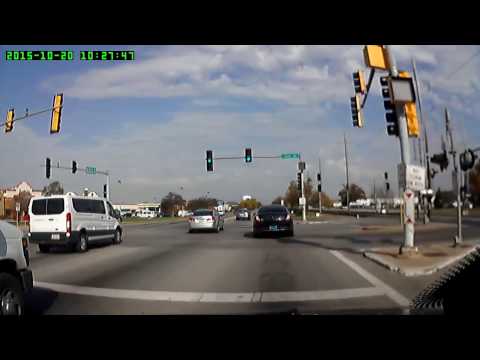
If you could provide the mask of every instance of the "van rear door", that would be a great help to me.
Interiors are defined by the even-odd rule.
[[[45,198],[37,199],[33,198],[30,205],[30,232],[66,232],[66,219],[65,202],[64,198]]]

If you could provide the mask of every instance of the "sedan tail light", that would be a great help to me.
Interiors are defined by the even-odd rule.
[[[290,214],[287,214],[286,218],[284,219],[287,221],[289,221],[291,219]]]
[[[262,222],[264,220],[262,219],[257,215],[255,218],[255,221],[260,222]]]

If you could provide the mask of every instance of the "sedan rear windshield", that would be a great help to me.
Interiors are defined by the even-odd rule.
[[[264,208],[260,209],[258,213],[259,215],[270,214],[286,214],[288,213],[286,209],[284,208],[278,208],[274,207],[276,208]]]
[[[199,210],[201,211],[194,211],[194,216],[213,216],[213,211],[203,210]]]
[[[52,198],[50,199],[46,199],[32,200],[32,213],[35,215],[57,215],[63,213],[64,209],[64,198]]]

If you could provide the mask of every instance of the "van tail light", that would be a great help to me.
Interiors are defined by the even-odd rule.
[[[67,213],[66,216],[66,236],[69,237],[70,237],[72,228],[72,220],[71,213]]]

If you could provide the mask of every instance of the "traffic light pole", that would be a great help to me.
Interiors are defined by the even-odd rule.
[[[462,211],[461,188],[461,178],[460,173],[458,167],[457,159],[457,155],[454,144],[453,139],[452,130],[450,124],[449,112],[445,108],[445,113],[446,135],[450,142],[450,153],[452,156],[454,169],[453,174],[456,180],[455,189],[457,197],[457,234],[454,240],[454,246],[460,245],[463,241],[462,228]]]
[[[348,157],[347,144],[346,135],[344,131],[344,146],[345,156],[346,176],[346,190],[347,208],[349,213],[350,211],[350,199],[349,192],[350,194],[349,177],[349,172]]]
[[[319,196],[319,212],[321,215],[322,211],[322,204],[321,195],[322,191],[321,187],[322,183],[321,178],[321,160],[319,156],[319,183],[320,187],[318,192]]]
[[[404,224],[404,238],[402,246],[400,248],[400,253],[414,249],[414,199],[413,192],[406,188],[403,191],[406,214],[406,220]],[[395,108],[398,120],[399,130],[399,137],[401,152],[401,159],[402,165],[406,166],[410,164],[410,155],[409,142],[405,111],[403,104],[395,104]],[[393,78],[398,76],[398,71],[394,57],[390,46],[386,44],[385,48],[387,53],[390,74]]]

